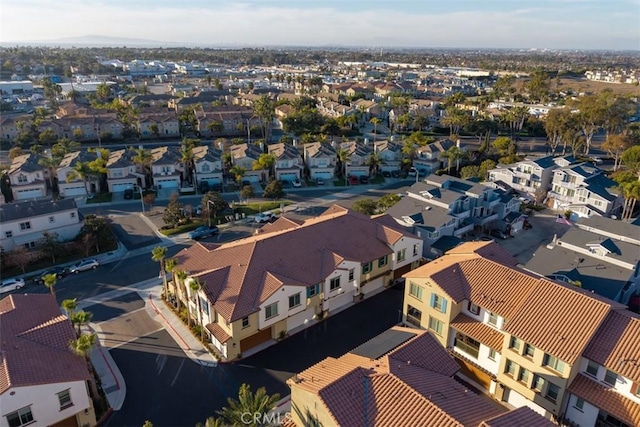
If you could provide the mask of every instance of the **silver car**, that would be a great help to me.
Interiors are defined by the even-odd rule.
[[[25,282],[24,279],[20,278],[11,278],[3,280],[0,284],[0,294],[3,293],[13,291],[21,288],[25,286]]]
[[[91,269],[95,269],[99,266],[99,262],[95,259],[88,259],[80,262],[70,267],[70,273],[74,273],[76,274],[83,271],[86,271]]]

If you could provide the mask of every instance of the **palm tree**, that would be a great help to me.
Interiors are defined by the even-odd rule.
[[[95,372],[92,364],[90,360],[90,355],[96,344],[96,333],[87,333],[79,336],[77,339],[69,341],[69,347],[72,352],[77,355],[84,358],[91,374],[91,378],[89,382],[92,396],[98,399],[99,395],[95,381]]]
[[[230,168],[229,172],[233,174],[238,184],[242,183],[242,178],[247,170],[238,165],[235,165]]]
[[[413,167],[413,161],[415,157],[417,148],[415,143],[411,140],[407,140],[403,142],[402,150],[402,154],[409,160],[408,164],[409,168]]]
[[[252,170],[258,170],[267,171],[268,176],[266,181],[270,180],[272,176],[272,169],[276,161],[275,155],[264,153],[259,155],[259,159],[255,160],[252,166]],[[263,173],[263,181],[264,179],[264,171]]]
[[[159,263],[160,267],[160,271],[162,276],[163,281],[163,285],[164,299],[168,301],[168,293],[166,277],[164,265],[164,260],[166,256],[167,251],[167,247],[161,246],[156,246],[152,251],[152,260]]]
[[[204,340],[204,328],[202,316],[201,299],[199,295],[199,291],[203,288],[198,278],[193,278],[190,283],[190,289],[193,294],[195,298],[198,312],[198,318],[200,326],[200,337],[203,342]]]
[[[185,138],[183,141],[181,148],[181,159],[184,169],[184,173],[186,177],[187,182],[191,185],[195,182],[195,157],[192,149],[196,146],[198,141],[196,140]]]
[[[184,288],[185,281],[188,276],[186,272],[182,270],[178,270],[175,274],[177,281],[176,286],[180,288],[180,293],[184,296],[186,296],[186,292]],[[187,315],[188,313],[187,319],[189,327],[191,323],[190,307],[188,303],[186,304],[187,310]],[[181,299],[179,295],[177,295],[177,308],[179,314],[180,312]]]
[[[346,169],[347,163],[350,158],[349,152],[346,148],[341,148],[337,150],[336,155],[339,163],[340,169],[343,174],[345,182],[345,187],[347,184],[347,176]]]
[[[264,387],[259,387],[255,394],[252,392],[249,385],[243,383],[240,388],[238,394],[238,399],[227,398],[227,402],[228,406],[217,412],[231,425],[246,425],[257,426],[257,423],[247,424],[243,421],[243,414],[246,421],[246,413],[255,414],[266,414],[273,410],[280,399],[280,394],[268,395]]]
[[[374,126],[374,142],[376,141],[377,131],[377,125],[381,122],[379,118],[375,117],[370,120],[370,121]]]
[[[165,261],[165,269],[167,273],[171,273],[172,275],[172,285],[174,289],[174,295],[177,301],[177,292],[175,276],[175,270],[177,266],[177,259],[175,258],[170,258]]]
[[[131,148],[129,149],[135,151],[135,155],[130,159],[133,163],[139,166],[142,172],[145,176],[145,181],[144,186],[145,190],[151,183],[151,165],[153,161],[153,157],[151,152],[143,148],[133,149]]]
[[[49,174],[50,187],[53,192],[54,189],[54,179],[56,175],[58,167],[60,163],[60,159],[55,159],[57,158],[43,156],[38,160],[38,164],[47,170]]]
[[[68,317],[72,317],[71,316],[75,311],[77,307],[77,298],[72,298],[74,299],[67,299],[63,300],[61,305],[67,314]]]
[[[87,186],[88,178],[92,172],[89,162],[85,162],[77,161],[71,169],[67,175],[66,180],[67,183],[77,179],[79,179],[83,181],[85,189],[87,195],[89,195],[89,191]]]
[[[208,418],[207,418],[204,424],[200,423],[197,424],[196,427],[226,427],[227,425],[224,419],[222,418],[218,418],[210,417]]]
[[[625,201],[624,200],[623,211],[621,217],[622,220],[629,220],[632,218],[636,203],[639,198],[640,200],[640,183],[639,179],[634,181],[626,182],[621,185],[620,188]]]
[[[91,322],[93,314],[83,310],[75,312],[71,315],[70,319],[72,324],[76,325],[77,329],[77,336],[80,337],[82,333],[82,327],[90,322]]]
[[[456,146],[453,146],[448,149],[444,155],[448,160],[448,172],[450,172],[450,168],[453,161],[456,161],[456,165],[458,171],[460,167],[460,161],[463,157],[463,152],[460,148]]]
[[[43,283],[50,291],[51,293],[54,297],[55,299],[55,286],[57,282],[57,274],[53,273],[51,274],[47,274],[42,277]]]
[[[379,167],[383,164],[383,161],[378,152],[372,152],[369,156],[366,163],[369,167],[369,173],[370,177],[371,175],[375,176],[379,173],[378,172]]]

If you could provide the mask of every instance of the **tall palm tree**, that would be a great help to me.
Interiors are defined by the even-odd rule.
[[[242,179],[246,171],[247,170],[238,165],[234,165],[230,168],[229,172],[233,174],[238,185],[242,182]]]
[[[161,273],[163,281],[163,285],[164,299],[168,301],[168,290],[166,277],[164,265],[164,260],[166,256],[167,251],[167,247],[161,246],[156,246],[152,251],[152,260],[159,263]]]
[[[73,166],[67,175],[66,182],[70,182],[77,179],[82,180],[84,184],[85,190],[87,195],[89,195],[89,191],[87,185],[89,176],[92,172],[89,162],[85,162],[77,161]]]
[[[199,293],[202,288],[202,286],[198,278],[193,278],[190,283],[190,291],[194,294],[196,302],[198,313],[198,319],[200,326],[200,337],[203,342],[204,340],[204,328],[202,316],[201,297],[200,299]]]
[[[413,161],[415,158],[417,149],[416,145],[413,141],[409,140],[404,141],[404,142],[401,150],[403,155],[407,160],[408,158],[408,164],[409,168],[413,167]]]
[[[180,288],[180,293],[182,296],[186,296],[186,291],[184,287],[186,278],[188,277],[187,273],[183,270],[178,270],[175,274],[177,281],[176,285]],[[187,311],[187,317],[188,325],[191,326],[190,304],[186,303]],[[180,308],[181,302],[180,295],[177,295],[177,309],[180,314]]]
[[[177,259],[175,258],[170,258],[165,261],[165,268],[166,272],[171,274],[172,276],[172,280],[171,282],[174,289],[173,292],[174,292],[174,296],[176,300],[178,299],[177,294],[176,282],[175,277],[175,272],[177,265]]]
[[[622,194],[625,199],[623,207],[623,211],[621,217],[622,220],[629,220],[632,218],[636,203],[639,198],[640,200],[640,180],[623,183],[620,187]]]
[[[255,160],[252,166],[252,170],[263,170],[263,179],[264,177],[264,171],[267,171],[267,177],[266,181],[270,180],[273,174],[272,173],[273,166],[275,165],[276,160],[275,156],[271,154],[264,153],[259,155],[259,159]]]
[[[184,170],[184,174],[183,178],[186,178],[187,182],[192,185],[195,181],[195,157],[192,149],[196,146],[198,141],[193,139],[185,138],[183,141],[181,148],[181,159],[183,166]]]
[[[371,175],[376,176],[378,173],[379,168],[383,163],[383,161],[378,152],[372,152],[369,156],[366,163],[369,167],[369,173],[370,177]]]
[[[77,336],[80,337],[82,333],[82,326],[87,325],[92,320],[93,314],[83,310],[75,312],[71,315],[70,319],[72,323],[77,327]]]
[[[370,121],[374,126],[374,142],[376,141],[377,131],[377,125],[381,122],[379,118],[375,117],[370,120]]]
[[[51,294],[55,297],[55,286],[57,282],[57,275],[54,273],[50,274],[42,276],[43,284],[50,290]]]
[[[77,298],[72,298],[74,299],[67,299],[63,300],[61,304],[67,315],[70,318],[77,308],[78,303],[77,302]]]
[[[69,347],[72,352],[77,355],[84,358],[91,374],[91,378],[89,382],[91,393],[94,398],[98,398],[99,395],[95,381],[95,372],[92,364],[90,360],[90,355],[96,344],[96,333],[87,333],[79,336],[77,339],[69,341]]]
[[[347,176],[346,169],[347,163],[350,158],[349,152],[346,148],[341,148],[337,150],[336,154],[341,172],[343,175],[345,183],[345,187],[347,184]]]
[[[243,414],[246,418],[246,413],[255,414],[266,414],[272,411],[280,398],[280,394],[268,395],[264,387],[258,388],[254,395],[249,385],[243,383],[240,388],[238,394],[238,399],[227,398],[227,402],[228,406],[217,412],[231,425],[249,425],[256,426],[260,424],[247,424],[243,422]]]
[[[132,162],[140,167],[141,170],[145,177],[144,188],[148,188],[151,184],[151,175],[152,171],[151,166],[153,161],[153,157],[151,151],[142,148],[135,149],[131,148],[129,149],[135,151],[135,155],[131,159]]]
[[[50,187],[53,192],[54,189],[54,180],[57,173],[57,169],[60,163],[60,159],[52,157],[43,156],[38,160],[38,164],[47,170],[49,175],[49,179]]]
[[[457,170],[461,169],[460,168],[460,160],[463,158],[464,154],[462,150],[459,147],[455,146],[451,146],[447,151],[445,155],[448,160],[448,173],[450,170],[451,164],[454,160],[456,163]]]
[[[197,424],[196,427],[225,427],[228,425],[223,418],[218,418],[210,417],[206,419],[204,424],[200,423]]]

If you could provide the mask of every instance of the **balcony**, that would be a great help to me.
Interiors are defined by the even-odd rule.
[[[469,210],[465,210],[467,211],[463,211],[456,213],[452,213],[452,215],[461,220],[463,220],[470,217],[471,213]]]
[[[466,221],[461,224],[460,228],[456,229],[454,232],[454,237],[458,237],[463,234],[469,232],[473,230],[474,226],[473,222],[468,222]]]
[[[499,219],[497,213],[486,217],[477,218],[473,218],[474,224],[483,226],[484,225],[492,221]]]
[[[421,328],[420,321],[420,319],[416,317],[415,317],[408,314],[406,316],[406,322],[412,325],[417,328]]]

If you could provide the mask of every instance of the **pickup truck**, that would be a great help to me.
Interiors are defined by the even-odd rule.
[[[277,217],[275,214],[271,213],[261,213],[255,216],[255,222],[260,223],[264,223],[276,221]]]
[[[210,226],[212,227],[204,226],[200,226],[189,233],[189,237],[194,240],[198,240],[198,239],[211,236],[219,233],[219,230],[217,226]]]

